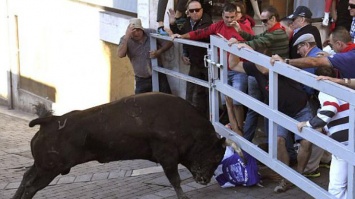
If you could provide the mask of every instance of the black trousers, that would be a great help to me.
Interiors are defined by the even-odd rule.
[[[186,89],[186,100],[190,102],[192,105],[196,107],[199,112],[203,115],[207,117],[209,117],[209,97],[208,88],[203,87],[199,85],[193,83],[187,82]],[[190,68],[189,75],[193,77],[198,78],[202,80],[208,80],[208,69],[204,67],[198,67],[191,65]]]
[[[135,76],[135,84],[136,82],[135,89],[135,94],[143,93],[148,92],[152,92],[152,77],[143,78],[141,77]],[[159,73],[158,78],[159,76],[159,91],[162,92],[169,94],[171,94],[171,90],[166,75],[164,74]]]

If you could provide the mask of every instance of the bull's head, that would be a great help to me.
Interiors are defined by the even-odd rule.
[[[190,166],[190,172],[192,173],[193,177],[197,183],[204,185],[208,184],[210,181],[215,171],[222,159],[224,155],[225,151],[225,138],[222,138],[215,142],[214,144],[203,150],[198,154],[195,154],[195,157]]]

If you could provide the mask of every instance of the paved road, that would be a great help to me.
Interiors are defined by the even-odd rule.
[[[159,199],[166,198],[171,199],[176,198],[175,193],[171,187],[167,179],[158,165],[149,161],[139,160],[132,161],[122,161],[103,164],[96,162],[91,162],[74,167],[69,174],[55,178],[50,185],[36,194],[34,198],[38,199],[49,198],[53,199],[72,198],[86,199],[91,198],[99,199],[104,198],[111,199],[115,198],[128,199]],[[0,199],[7,199],[12,197],[20,183],[22,176],[26,169],[34,163],[31,154],[29,144],[31,139],[38,129],[38,127],[28,128],[28,122],[36,116],[17,111],[9,110],[5,106],[0,106]],[[270,179],[264,179],[263,182],[264,187],[240,187],[224,189],[220,188],[214,179],[206,187],[193,182],[191,174],[183,167],[179,169],[182,180],[182,187],[189,197],[197,199],[204,198],[226,199],[235,198],[251,199],[286,198],[313,198],[298,188],[294,187],[286,192],[280,194],[272,192],[277,183]],[[326,187],[328,182],[328,169],[321,169],[322,176],[314,180],[323,187]],[[270,170],[267,168],[262,168],[264,173]]]

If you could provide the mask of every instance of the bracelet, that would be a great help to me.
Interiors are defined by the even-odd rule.
[[[285,59],[285,63],[288,64],[290,63],[290,59]]]

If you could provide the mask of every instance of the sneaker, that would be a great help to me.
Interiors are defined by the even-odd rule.
[[[157,29],[157,33],[163,36],[169,36],[169,34],[164,30],[164,26],[162,26]]]
[[[285,179],[281,179],[280,184],[275,187],[274,192],[275,192],[279,193],[284,192],[292,186],[292,184],[286,180]]]
[[[320,177],[320,175],[321,175],[319,170],[317,169],[312,172],[306,173],[305,173],[302,175],[309,178],[313,178]]]
[[[330,168],[330,164],[331,162],[326,163],[322,162],[320,162],[319,167],[322,168],[328,168],[329,169]]]
[[[328,26],[329,24],[329,18],[324,17],[322,23],[323,26]]]

